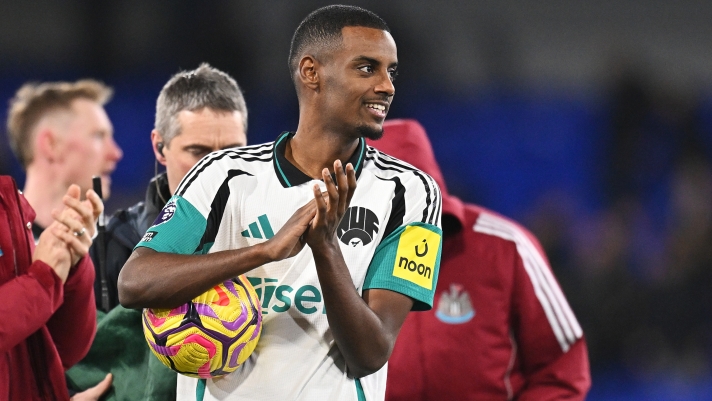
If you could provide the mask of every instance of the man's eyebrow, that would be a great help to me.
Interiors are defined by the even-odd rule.
[[[190,144],[183,147],[184,150],[190,150],[190,149],[207,151],[211,150],[211,147],[205,145],[195,144]]]
[[[191,145],[187,145],[182,149],[187,150],[213,151],[212,147],[204,145],[196,144],[189,144]],[[245,146],[245,144],[237,143],[233,143],[225,146],[220,149],[222,150],[234,148]]]
[[[382,63],[378,60],[374,58],[362,55],[360,56],[354,57],[353,62],[367,62],[374,65],[375,66],[380,66]],[[395,62],[390,64],[388,67],[391,68],[397,68],[399,63]]]
[[[362,56],[358,56],[353,59],[354,62],[367,62],[374,65],[379,65],[382,63],[381,62],[374,58],[361,55]]]
[[[220,149],[222,150],[234,148],[245,146],[246,146],[245,144],[235,143],[231,144],[230,144],[223,147]]]

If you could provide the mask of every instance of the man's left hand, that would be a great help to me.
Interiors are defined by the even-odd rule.
[[[349,162],[344,169],[340,160],[334,161],[335,183],[328,169],[322,170],[322,175],[326,188],[326,197],[321,192],[317,184],[313,188],[317,211],[304,235],[305,240],[312,250],[318,252],[326,246],[335,244],[336,231],[349,205],[355,191],[357,182],[353,166]]]

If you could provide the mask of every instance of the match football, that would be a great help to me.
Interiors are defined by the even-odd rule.
[[[248,358],[255,348],[260,337],[262,326],[261,308],[258,297],[253,287],[243,275],[216,286],[185,304],[173,309],[143,309],[143,329],[146,340],[153,354],[164,364],[176,372],[190,377],[207,378],[220,377],[235,371]]]

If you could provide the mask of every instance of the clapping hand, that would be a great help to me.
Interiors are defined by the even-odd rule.
[[[316,213],[304,235],[307,244],[316,251],[329,244],[333,245],[336,238],[336,231],[349,205],[355,191],[357,183],[354,168],[349,162],[344,169],[340,160],[335,160],[334,167],[335,183],[329,171],[326,167],[321,173],[326,187],[326,195],[321,192],[318,185],[314,185],[313,189],[316,208]]]
[[[71,253],[71,265],[74,266],[88,251],[92,243],[92,239],[96,232],[96,223],[99,216],[103,209],[103,203],[97,194],[91,189],[87,190],[86,195],[86,200],[80,202],[80,188],[76,185],[71,185],[64,196],[63,201],[65,208],[61,212],[54,210],[51,215],[56,219],[53,225],[57,224],[60,229],[59,236],[67,245]]]

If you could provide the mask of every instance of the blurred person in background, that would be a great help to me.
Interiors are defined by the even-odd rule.
[[[110,175],[123,155],[113,138],[113,127],[103,107],[111,98],[113,89],[91,78],[72,82],[28,83],[19,88],[10,102],[7,121],[7,127],[10,146],[26,173],[24,196],[37,214],[31,227],[34,238],[37,242],[45,228],[54,221],[51,211],[62,208],[64,196],[71,184],[79,185],[79,195],[92,188],[92,176],[101,176],[102,194],[105,200],[110,194]],[[96,386],[81,394],[76,394],[75,399],[94,400],[107,389],[111,382],[110,376],[106,375],[93,382]]]
[[[53,220],[42,233],[36,246],[31,227],[36,213],[18,190],[13,178],[0,175],[0,291],[0,314],[4,322],[0,325],[0,399],[14,401],[51,400],[70,400],[63,372],[76,363],[87,353],[96,329],[96,313],[94,308],[92,285],[95,273],[90,258],[85,257],[91,243],[97,219],[104,207],[100,199],[92,190],[86,192],[87,201],[80,201],[80,188],[73,184],[60,199],[65,209],[60,214],[57,209],[49,212]],[[77,395],[76,400],[93,399]],[[102,392],[101,388],[92,390]]]
[[[235,80],[224,72],[203,63],[196,70],[179,72],[169,79],[157,98],[155,123],[150,138],[156,162],[166,167],[166,171],[155,176],[147,186],[145,200],[125,210],[118,210],[108,222],[106,240],[107,269],[111,310],[119,304],[116,284],[121,269],[136,245],[154,221],[183,178],[194,165],[210,152],[246,145],[247,119],[247,108],[240,88]],[[91,256],[98,266],[97,248],[92,247]],[[97,302],[100,294],[100,283],[98,279],[95,284]]]
[[[112,89],[97,81],[88,79],[74,82],[29,83],[22,86],[11,100],[8,113],[7,128],[11,147],[26,172],[26,177],[23,194],[38,214],[32,229],[36,239],[45,227],[53,221],[51,211],[62,207],[62,199],[70,184],[78,184],[82,192],[92,188],[92,176],[100,176],[102,181],[102,194],[105,200],[110,196],[111,175],[122,156],[122,151],[113,139],[113,127],[103,107],[112,95]]]
[[[148,183],[145,200],[125,210],[118,210],[108,222],[106,230],[106,265],[110,312],[100,323],[95,342],[86,359],[68,373],[71,381],[77,389],[84,389],[109,371],[114,373],[114,394],[117,399],[136,400],[158,400],[175,399],[176,374],[161,364],[150,352],[143,338],[140,310],[125,309],[119,305],[117,290],[118,275],[134,248],[154,221],[182,179],[194,165],[210,152],[246,145],[247,109],[241,90],[236,81],[226,73],[203,63],[196,70],[179,72],[170,78],[159,94],[156,105],[155,125],[150,137],[156,161],[166,167],[166,172],[157,175]],[[98,271],[95,286],[97,307],[101,308],[101,282]],[[90,253],[97,267],[100,263],[97,246],[93,246]]]
[[[586,343],[580,326],[567,302],[535,237],[517,223],[477,205],[465,204],[447,192],[446,186],[425,131],[415,120],[391,120],[384,124],[384,138],[368,143],[386,153],[410,163],[432,176],[439,183],[443,196],[443,248],[440,274],[435,297],[436,306],[431,311],[408,315],[390,357],[386,400],[497,399],[537,400],[550,399],[584,400],[591,384]]]

